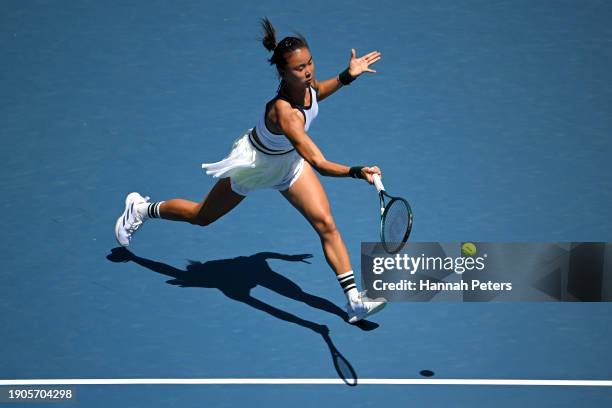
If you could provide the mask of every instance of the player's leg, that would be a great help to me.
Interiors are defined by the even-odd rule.
[[[193,224],[205,226],[210,224],[228,212],[240,203],[246,197],[233,191],[231,187],[230,178],[225,178],[218,181],[203,201],[199,203],[182,199],[173,199],[166,201],[150,203],[146,198],[137,193],[131,193],[127,196],[124,213],[117,219],[115,230],[116,238],[120,245],[128,246],[133,235],[143,222],[150,218],[160,218],[177,221],[189,222]]]
[[[160,218],[177,221],[182,221],[203,226],[209,225],[230,211],[240,203],[246,197],[238,194],[231,189],[231,185],[230,178],[223,178],[216,183],[203,201],[199,203],[182,199],[173,199],[165,201],[159,205],[159,212]]]
[[[336,275],[340,275],[352,269],[347,249],[337,228],[334,221],[327,196],[318,178],[308,163],[304,163],[304,167],[300,176],[287,190],[281,192],[286,199],[297,209],[301,212],[319,235],[327,262],[334,271]]]
[[[297,209],[303,214],[319,235],[327,262],[334,271],[339,283],[348,299],[347,310],[349,317],[349,322],[354,323],[373,313],[382,309],[385,304],[384,299],[369,299],[358,291],[349,257],[348,252],[334,221],[326,194],[316,174],[308,163],[304,163],[304,167],[300,176],[288,189],[282,192],[283,196]]]

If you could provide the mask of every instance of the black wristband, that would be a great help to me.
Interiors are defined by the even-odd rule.
[[[365,167],[363,166],[352,166],[354,167],[350,167],[348,175],[353,178],[356,178],[365,179],[364,175],[363,177],[361,170]]]
[[[342,85],[348,85],[356,79],[356,77],[351,76],[349,72],[348,68],[347,68],[338,75],[338,80],[340,81]]]

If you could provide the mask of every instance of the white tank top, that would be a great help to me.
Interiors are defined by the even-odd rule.
[[[271,132],[267,127],[265,123],[266,115],[268,111],[268,107],[277,99],[283,99],[290,103],[292,107],[300,110],[305,117],[304,130],[308,131],[311,124],[318,114],[318,104],[315,89],[309,86],[309,90],[311,97],[311,103],[308,107],[291,103],[281,96],[277,95],[274,99],[267,103],[263,113],[260,117],[255,129],[260,142],[263,146],[260,145],[255,147],[262,147],[264,152],[272,154],[282,154],[290,151],[294,149],[293,145],[285,135]]]

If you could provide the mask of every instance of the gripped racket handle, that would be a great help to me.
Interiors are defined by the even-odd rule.
[[[376,188],[379,193],[382,191],[385,191],[385,189],[382,183],[380,176],[377,174],[373,174],[373,181]]]
[[[380,176],[377,174],[373,174],[373,181],[376,188],[379,194],[383,191],[385,191],[384,185],[382,183]],[[382,195],[380,195],[381,205],[381,217],[384,212],[384,204],[383,200]]]

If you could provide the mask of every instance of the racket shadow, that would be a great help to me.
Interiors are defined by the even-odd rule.
[[[267,262],[268,259],[278,259],[293,262],[305,262],[312,255],[288,255],[270,252],[257,253],[251,256],[242,256],[230,259],[215,260],[204,262],[190,261],[184,271],[164,263],[137,256],[125,248],[113,248],[107,258],[112,262],[132,262],[158,273],[172,278],[166,283],[181,287],[197,287],[218,289],[226,296],[269,314],[277,318],[309,329],[320,335],[328,347],[336,370],[340,378],[348,385],[357,385],[357,375],[350,363],[336,348],[330,336],[328,327],[299,317],[261,301],[250,294],[251,290],[257,286],[263,286],[284,296],[304,303],[310,306],[335,315],[348,322],[348,314],[329,300],[305,292],[294,282],[271,269]],[[365,331],[375,330],[379,324],[367,321],[362,321],[355,326]]]

